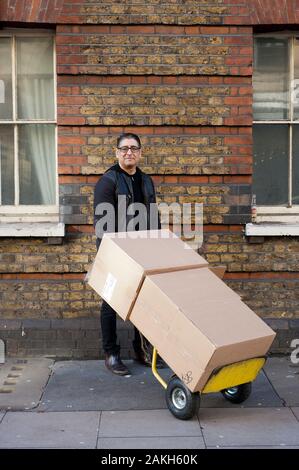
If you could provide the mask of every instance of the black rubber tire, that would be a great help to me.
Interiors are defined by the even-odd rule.
[[[183,420],[187,420],[192,418],[197,412],[199,408],[200,404],[200,397],[199,393],[192,393],[188,388],[177,376],[171,378],[167,385],[166,394],[166,401],[169,411],[177,418]]]
[[[230,401],[232,403],[239,404],[244,402],[250,396],[252,388],[252,383],[250,382],[248,383],[242,384],[231,388],[225,389],[221,391],[226,400]]]

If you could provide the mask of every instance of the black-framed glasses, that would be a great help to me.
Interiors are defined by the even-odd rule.
[[[132,146],[125,146],[121,147],[117,147],[119,148],[117,149],[121,151],[121,153],[126,154],[130,149],[132,152],[133,153],[137,153],[141,148],[142,147]]]

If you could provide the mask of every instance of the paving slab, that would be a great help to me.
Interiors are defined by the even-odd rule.
[[[58,361],[52,368],[52,373],[37,411],[66,411],[75,410],[79,411],[98,410],[127,410],[166,409],[164,390],[154,377],[150,368],[146,368],[133,361],[124,361],[131,370],[132,375],[128,377],[118,377],[107,371],[103,361],[89,360],[85,361]],[[279,398],[265,374],[261,372],[253,384],[253,390],[251,396],[241,405],[235,405],[225,400],[221,393],[202,395],[201,408],[210,407],[226,408],[268,406],[283,406],[283,401]],[[158,371],[167,382],[173,373],[168,367]]]
[[[38,404],[44,389],[51,373],[51,367],[54,363],[54,360],[41,357],[42,358],[7,359],[5,363],[0,366],[0,410],[27,410],[35,408]]]
[[[197,418],[195,417],[187,421],[178,420],[167,410],[135,410],[133,411],[106,411],[102,412],[99,432],[99,438],[127,438],[150,437],[173,437],[177,438],[184,437],[197,437],[198,441],[202,441],[202,432]]]
[[[205,447],[202,438],[196,437],[140,437],[138,438],[101,438],[99,439],[97,448],[100,449],[204,449]]]
[[[288,357],[272,357],[274,358],[269,358],[265,365],[264,370],[268,378],[275,390],[279,396],[287,406],[299,406],[299,366],[292,363]]]
[[[292,407],[291,409],[294,414],[298,420],[299,422],[299,407]]]
[[[92,360],[85,361],[58,361],[53,367],[53,372],[41,400],[38,411],[68,411],[75,410],[79,411],[98,410],[137,410],[166,408],[165,391],[153,375],[150,368],[144,367],[132,360],[124,361],[132,372],[131,376],[120,377],[113,374],[106,369],[104,361]],[[159,371],[167,381],[172,373],[170,369],[166,368]]]
[[[220,393],[203,394],[201,397],[201,408],[238,408],[243,407],[268,407],[283,406],[283,401],[277,394],[273,388],[265,373],[261,371],[256,379],[252,384],[252,392],[250,396],[246,401],[239,405],[233,404],[224,398],[222,394]]]
[[[32,449],[43,448],[53,448],[58,449],[69,448],[73,449],[96,448],[98,429],[100,417],[100,413],[96,412],[77,412],[73,413],[63,412],[44,413],[30,412],[7,412],[0,425],[0,448],[28,448]]]
[[[206,445],[210,447],[230,447],[257,446],[261,447],[266,446],[277,446],[281,447],[285,445],[292,446],[299,446],[299,424],[291,410],[288,408],[266,408],[210,409],[206,408],[199,411],[199,419]]]

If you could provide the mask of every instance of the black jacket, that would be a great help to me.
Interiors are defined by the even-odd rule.
[[[104,174],[98,181],[95,187],[94,196],[94,225],[96,229],[97,241],[97,248],[100,246],[102,230],[97,230],[97,226],[98,222],[104,223],[102,219],[106,217],[107,223],[104,229],[108,232],[128,231],[122,227],[127,227],[129,222],[134,216],[127,213],[129,205],[135,202],[131,178],[116,164],[107,170]],[[136,171],[140,173],[141,177],[141,184],[144,201],[144,205],[146,209],[146,221],[144,221],[146,229],[156,229],[161,227],[156,200],[154,184],[151,177],[143,172],[137,167]],[[106,214],[98,204],[109,203],[114,207],[115,212],[113,220],[107,218]],[[119,206],[119,196],[123,196],[121,204],[125,203],[125,206]],[[111,224],[108,228],[109,223]]]

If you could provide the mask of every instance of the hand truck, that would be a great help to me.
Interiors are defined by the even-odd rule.
[[[221,392],[225,399],[234,404],[239,404],[243,402],[250,396],[253,382],[264,365],[266,360],[265,357],[252,358],[235,363],[226,365],[213,371],[201,392],[191,392],[187,385],[178,376],[173,375],[167,383],[159,374],[157,370],[157,359],[158,351],[154,346],[152,358],[152,370],[153,374],[166,391],[166,401],[169,411],[177,418],[183,420],[187,420],[193,417],[199,411],[201,394]]]

